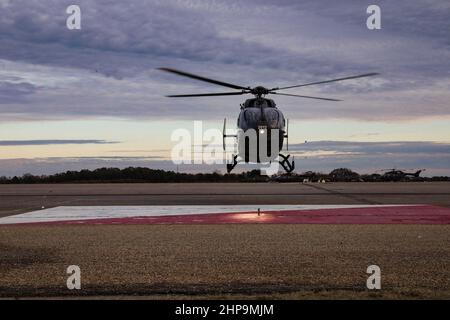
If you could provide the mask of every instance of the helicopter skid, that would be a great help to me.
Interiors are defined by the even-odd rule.
[[[278,162],[280,163],[280,164],[286,172],[287,173],[291,173],[295,168],[295,163],[293,159],[291,162],[289,161],[290,155],[284,156],[286,155],[280,154],[279,155],[282,160]]]
[[[231,171],[235,168],[238,163],[237,159],[238,157],[238,155],[233,155],[233,161],[232,163],[228,163],[227,166],[227,172],[228,174],[232,172]]]
[[[286,172],[287,173],[291,173],[295,168],[295,164],[294,160],[290,161],[289,162],[290,155],[284,156],[286,155],[280,154],[279,155],[282,160],[278,161],[283,168]],[[233,155],[233,158],[232,163],[228,163],[227,166],[227,173],[231,173],[231,172],[236,166],[239,162],[238,159],[238,155]]]

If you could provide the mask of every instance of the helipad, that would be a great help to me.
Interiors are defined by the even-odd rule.
[[[46,209],[0,218],[0,225],[54,224],[58,225],[119,224],[258,224],[262,223],[275,224],[450,224],[450,208],[428,205],[226,205],[220,206],[202,205],[198,206],[190,205],[182,206],[63,206]]]

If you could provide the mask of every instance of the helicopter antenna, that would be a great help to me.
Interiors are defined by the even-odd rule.
[[[287,150],[289,150],[289,119],[287,119],[286,133],[285,138],[286,136],[286,142]]]
[[[223,129],[223,148],[224,152],[226,150],[226,146],[225,139],[228,138],[237,138],[237,135],[235,134],[231,135],[227,135],[226,132],[226,118],[224,118]]]

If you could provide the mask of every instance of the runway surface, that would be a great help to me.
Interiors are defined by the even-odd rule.
[[[279,204],[286,205],[294,204],[305,205],[390,204],[424,204],[450,207],[450,182],[435,182],[433,183],[342,183],[320,184],[278,183],[222,183],[170,184],[66,184],[24,185],[0,185],[0,217],[47,208],[59,206],[91,206],[150,205],[271,205]]]
[[[0,237],[0,297],[104,297],[125,298],[135,296],[147,298],[369,298],[405,298],[409,299],[432,298],[450,299],[450,226],[447,221],[450,202],[450,183],[416,183],[280,184],[117,184],[37,185],[0,185]],[[381,267],[382,273],[382,291],[369,291],[366,287],[366,267],[375,264]],[[82,291],[69,291],[66,286],[68,265],[79,265],[82,273]],[[168,210],[186,205],[203,208],[203,214]],[[98,212],[86,211],[84,206],[93,206],[110,214],[106,217]],[[254,222],[268,217],[275,218],[270,224]],[[23,220],[48,218],[54,214],[57,218],[49,221]],[[226,209],[221,212],[209,212],[218,206]],[[263,211],[259,217],[255,211],[259,206]],[[125,212],[124,207],[142,212]],[[165,215],[154,215],[163,208]],[[285,224],[280,221],[294,219]]]

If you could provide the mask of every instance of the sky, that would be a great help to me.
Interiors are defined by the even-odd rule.
[[[349,167],[364,174],[388,168],[411,169],[427,168],[426,175],[450,175],[450,2],[442,0],[317,1],[257,0],[137,0],[131,1],[85,0],[0,0],[0,176],[21,175],[25,173],[46,174],[83,168],[140,166],[176,170],[169,156],[174,145],[170,135],[177,129],[193,130],[193,121],[203,121],[204,128],[221,129],[225,117],[230,126],[235,123],[244,96],[213,98],[168,99],[164,95],[203,92],[220,92],[228,89],[160,72],[157,67],[170,67],[245,86],[280,87],[370,72],[381,73],[375,77],[287,90],[286,93],[329,97],[344,100],[340,102],[321,101],[276,96],[276,103],[290,121],[290,143],[298,172],[312,170],[325,172],[338,167]],[[366,25],[367,7],[376,3],[381,9],[381,30],[369,30]],[[81,8],[81,30],[68,30],[66,8],[74,3]],[[190,172],[223,170],[225,166],[185,165],[177,169]]]

